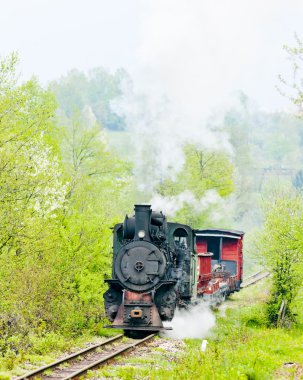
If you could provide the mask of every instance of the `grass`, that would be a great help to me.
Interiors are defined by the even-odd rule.
[[[296,308],[298,324],[289,329],[270,329],[266,327],[265,314],[265,304],[269,291],[270,279],[268,278],[256,285],[242,290],[231,297],[216,313],[217,322],[215,327],[210,331],[207,338],[208,344],[206,352],[201,351],[202,339],[185,339],[185,346],[178,353],[173,353],[160,347],[140,355],[125,357],[110,365],[104,367],[95,372],[90,372],[86,378],[126,379],[171,380],[178,379],[227,380],[244,379],[252,380],[283,379],[298,379],[303,377],[303,288],[297,297]],[[61,336],[51,333],[41,337],[31,337],[32,349],[25,353],[16,353],[8,351],[7,355],[0,359],[0,380],[10,379],[12,375],[19,375],[32,369],[33,365],[38,366],[54,361],[64,351],[71,350],[75,351],[84,346],[87,341],[92,341],[97,338],[91,335],[87,335],[69,340]],[[120,332],[114,330],[100,330],[99,334],[114,335]]]
[[[216,379],[220,380],[231,379],[265,380],[270,379],[292,379],[299,378],[303,363],[303,327],[302,323],[303,311],[303,292],[297,297],[298,325],[288,330],[284,329],[270,329],[266,327],[265,314],[265,303],[268,292],[270,280],[267,279],[257,285],[243,290],[233,295],[225,305],[223,310],[217,311],[217,324],[210,332],[208,338],[208,345],[205,353],[200,350],[202,339],[185,339],[186,345],[182,353],[173,358],[168,354],[155,349],[145,357],[122,359],[121,365],[113,365],[102,368],[97,372],[97,377],[112,379],[135,379],[162,380],[173,379]],[[289,365],[285,363],[295,363],[298,365]]]
[[[28,337],[28,349],[23,351],[7,350],[4,356],[0,357],[0,380],[4,380],[9,379],[13,376],[18,376],[35,368],[53,362],[64,353],[71,352],[75,352],[85,347],[87,342],[95,342],[100,341],[100,336],[107,337],[113,336],[122,332],[120,331],[100,328],[98,331],[98,336],[93,335],[89,332],[83,332],[83,335],[75,338],[68,338],[53,332],[46,333],[42,335],[33,335]],[[19,337],[13,337],[13,341],[20,339]]]

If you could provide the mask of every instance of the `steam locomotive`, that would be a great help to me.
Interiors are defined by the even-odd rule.
[[[105,309],[107,317],[113,323],[110,327],[122,329],[126,331],[159,331],[170,327],[163,327],[163,321],[171,321],[177,307],[185,307],[199,299],[203,299],[212,305],[216,305],[223,301],[227,295],[239,289],[242,281],[242,267],[243,261],[242,250],[243,232],[237,231],[215,229],[197,230],[183,224],[167,222],[165,215],[161,212],[153,212],[150,205],[135,205],[135,213],[133,217],[126,216],[124,222],[114,226],[113,233],[113,260],[112,279],[107,280],[109,288],[104,295]]]

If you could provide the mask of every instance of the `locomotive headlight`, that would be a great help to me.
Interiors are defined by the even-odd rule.
[[[141,240],[142,239],[145,237],[145,231],[143,230],[139,230],[138,232],[138,236]]]

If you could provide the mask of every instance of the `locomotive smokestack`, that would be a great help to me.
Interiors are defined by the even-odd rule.
[[[150,227],[151,215],[152,211],[150,205],[135,205],[135,235],[134,240],[138,240],[143,239],[149,241],[150,241]]]

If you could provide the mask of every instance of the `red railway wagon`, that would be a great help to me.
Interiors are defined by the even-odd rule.
[[[243,274],[243,257],[242,248],[244,232],[240,231],[220,229],[203,229],[195,230],[196,242],[196,249],[198,256],[198,267],[197,290],[197,295],[213,303],[221,303],[225,298],[225,296],[240,288]]]

